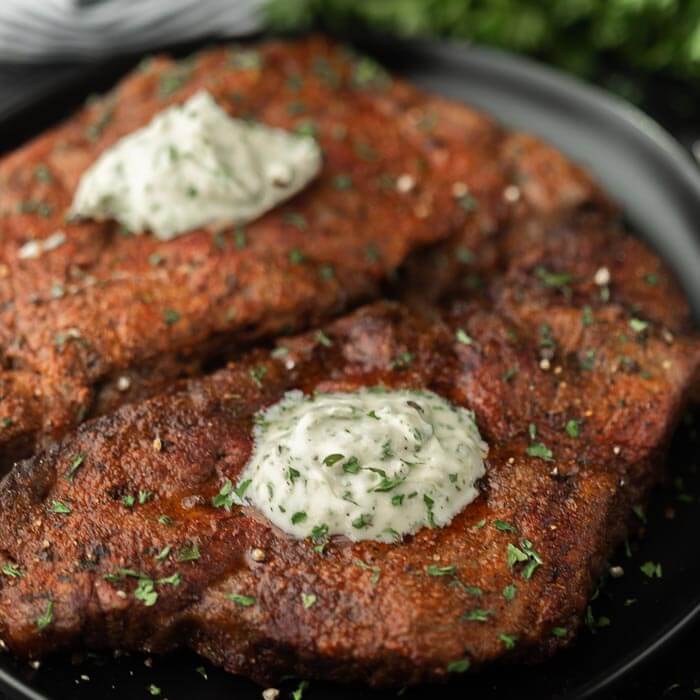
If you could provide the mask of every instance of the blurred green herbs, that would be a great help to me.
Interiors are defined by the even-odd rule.
[[[368,31],[406,36],[437,36],[470,40],[474,42],[526,53],[607,87],[635,102],[644,102],[660,90],[666,107],[679,116],[698,115],[697,99],[700,92],[700,0],[269,0],[268,17],[271,27],[280,30],[298,30],[316,27],[352,37]]]

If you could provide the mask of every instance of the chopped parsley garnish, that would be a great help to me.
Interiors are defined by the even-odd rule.
[[[559,288],[564,287],[571,283],[572,279],[571,274],[564,272],[552,272],[542,266],[538,266],[535,270],[535,276],[541,281],[544,286],[555,288]]]
[[[456,338],[459,343],[466,345],[470,345],[473,343],[473,339],[461,328],[456,331]]]
[[[238,487],[234,488],[232,482],[227,478],[217,495],[212,498],[212,505],[217,508],[224,508],[229,512],[234,503],[242,503],[244,495],[252,482],[251,478],[244,480]]]
[[[167,545],[161,549],[154,557],[156,561],[162,561],[166,559],[170,553],[172,549],[172,545]]]
[[[519,563],[525,563],[521,573],[523,578],[529,580],[539,566],[543,564],[541,557],[532,547],[532,543],[525,539],[520,542],[520,547],[509,543],[507,547],[507,563],[510,569]]]
[[[322,524],[313,527],[311,533],[312,541],[316,544],[322,543],[326,542],[328,538],[329,528],[327,524]]]
[[[431,497],[426,494],[423,495],[423,500],[426,506],[428,513],[428,522],[430,527],[432,528],[436,527],[436,523],[434,519],[434,515],[433,511],[434,501]]]
[[[71,514],[71,507],[58,500],[52,500],[51,504],[49,507],[49,512],[59,514]]]
[[[410,365],[414,358],[414,356],[411,352],[405,351],[400,353],[394,358],[390,364],[391,369],[399,369],[404,368]]]
[[[254,383],[260,388],[263,386],[263,380],[267,373],[268,369],[265,365],[257,365],[249,370],[249,373]]]
[[[138,585],[134,591],[134,597],[142,602],[145,606],[150,607],[156,603],[159,595],[155,589],[155,585],[153,580],[146,578],[142,578],[138,581]]]
[[[352,177],[346,174],[337,174],[333,179],[333,185],[336,190],[346,190],[352,188],[353,184]]]
[[[122,504],[126,507],[128,508],[132,508],[135,504],[136,498],[135,500],[135,496],[132,494],[128,494],[124,496],[123,496],[121,500]]]
[[[303,592],[301,595],[302,604],[304,609],[308,609],[312,607],[316,603],[317,599],[316,595],[312,593],[308,594]]]
[[[148,690],[151,696],[158,696],[162,693],[160,688],[154,684],[150,684],[148,687]]]
[[[647,330],[649,323],[636,318],[632,318],[629,322],[629,326],[635,333],[640,334]]]
[[[309,681],[304,680],[300,682],[299,686],[292,692],[292,700],[302,700],[303,695],[305,691],[309,686]]]
[[[405,496],[404,494],[397,494],[393,496],[392,495],[391,502],[392,505],[397,507],[402,505],[404,500]]]
[[[333,343],[331,339],[320,329],[316,334],[316,341],[325,347],[332,347]]]
[[[53,620],[53,614],[54,604],[52,600],[49,600],[46,605],[44,612],[36,619],[36,625],[38,630],[43,630],[51,624]]]
[[[517,587],[513,584],[509,584],[504,587],[502,593],[504,599],[508,601],[512,601],[515,597],[517,592]]]
[[[143,505],[153,498],[153,493],[149,491],[145,490],[139,490],[138,495],[138,501],[140,505]]]
[[[178,552],[176,559],[180,562],[195,561],[200,559],[201,554],[197,543],[192,543],[184,547]]]
[[[457,202],[462,209],[466,212],[474,211],[477,207],[477,203],[475,198],[468,192],[461,195],[457,198]]]
[[[73,459],[68,469],[65,474],[65,478],[70,482],[73,481],[76,473],[83,463],[85,458],[85,454],[79,453]]]
[[[359,473],[360,467],[359,461],[356,457],[352,456],[348,460],[343,466],[343,471],[346,473],[355,474]]]
[[[158,87],[158,93],[159,97],[164,98],[170,97],[182,87],[189,79],[191,75],[192,67],[189,63],[180,62],[172,68],[166,71],[160,75]]]
[[[358,529],[363,529],[367,527],[372,524],[372,519],[371,515],[367,514],[361,514],[360,516],[354,519],[351,523],[353,528]]]
[[[470,659],[465,657],[465,658],[453,661],[448,663],[447,668],[448,673],[463,673],[467,671],[470,667]]]
[[[594,350],[588,350],[584,353],[583,357],[579,357],[579,365],[582,370],[591,371],[595,368],[596,354]]]
[[[157,580],[156,584],[162,585],[166,585],[179,586],[181,582],[182,578],[179,572],[176,572],[171,575]]]
[[[305,231],[308,227],[307,221],[305,217],[301,214],[296,212],[285,212],[282,217],[284,222],[295,227],[301,231]]]
[[[47,202],[31,200],[27,200],[20,203],[19,208],[19,213],[30,214],[37,214],[44,218],[48,218],[53,212],[53,206]]]
[[[447,576],[452,576],[456,574],[456,566],[452,565],[442,566],[442,567],[435,565],[429,565],[426,569],[427,575],[436,577]]]
[[[582,309],[582,325],[586,326],[593,325],[594,321],[593,311],[591,307],[586,304]]]
[[[499,634],[499,640],[503,643],[506,650],[510,650],[514,648],[516,644],[517,640],[516,636],[503,633]]]
[[[158,517],[158,521],[160,524],[167,525],[171,525],[173,521],[173,520],[170,516],[163,514]]]
[[[562,638],[567,636],[568,632],[567,628],[561,627],[554,627],[552,630],[552,636],[559,638]]]
[[[177,310],[169,308],[163,312],[163,319],[166,325],[170,326],[178,322],[181,318],[181,314]]]
[[[656,563],[651,561],[646,561],[640,568],[643,574],[649,578],[662,578],[662,567],[660,563]]]
[[[51,172],[48,167],[44,164],[39,164],[35,169],[34,173],[35,179],[39,182],[48,183],[52,183],[53,179]]]
[[[550,462],[553,458],[553,452],[541,442],[536,442],[528,446],[526,452],[528,456],[539,458]]]
[[[515,367],[510,367],[503,373],[502,378],[504,382],[509,383],[517,374],[519,370]]]
[[[462,617],[463,620],[468,621],[487,622],[489,617],[493,615],[493,612],[489,610],[479,609],[475,609],[465,613]]]
[[[255,597],[239,594],[228,594],[227,597],[230,600],[243,607],[249,607],[253,606],[257,602]]]
[[[581,420],[572,419],[566,422],[565,430],[568,435],[573,438],[577,438],[580,436],[580,432]]]
[[[18,567],[13,564],[8,562],[3,565],[1,570],[3,575],[14,578],[18,578],[22,577],[22,573]]]
[[[392,490],[402,484],[406,480],[406,476],[399,475],[394,477],[387,477],[386,475],[382,475],[381,481],[377,486],[372,489],[372,491],[377,492],[387,492]]]
[[[292,524],[297,524],[303,522],[307,519],[307,513],[303,511],[298,511],[291,516],[291,520]]]
[[[320,276],[323,280],[328,281],[334,279],[335,275],[335,270],[333,266],[329,264],[323,264],[318,267]]]
[[[234,240],[235,246],[239,251],[245,248],[247,244],[247,239],[246,230],[241,227],[237,227],[234,233]]]
[[[502,520],[497,519],[493,521],[493,526],[500,531],[505,532],[509,532],[513,533],[518,531],[512,524]]]
[[[297,248],[290,250],[289,259],[291,263],[296,265],[304,262],[306,258],[304,252]]]
[[[644,280],[647,284],[651,286],[655,286],[658,284],[659,278],[658,274],[654,273],[649,273],[644,276]]]
[[[359,559],[355,559],[354,563],[357,567],[363,570],[371,572],[372,574],[370,581],[372,585],[376,585],[381,575],[381,571],[379,567],[370,565]]]

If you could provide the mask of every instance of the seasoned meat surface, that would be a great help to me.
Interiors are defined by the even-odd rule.
[[[414,119],[416,112],[445,108],[444,104],[391,77],[372,62],[320,37],[291,42],[268,42],[252,48],[216,48],[177,62],[161,56],[143,64],[108,94],[91,102],[72,118],[0,161],[0,361],[0,382],[21,387],[10,402],[1,404],[3,458],[26,453],[37,440],[55,438],[87,416],[101,414],[124,402],[154,393],[175,377],[196,374],[213,355],[232,353],[254,340],[306,327],[380,294],[380,285],[413,250],[445,238],[462,225],[468,214],[451,190],[464,168],[490,170],[494,167],[484,155],[472,151],[471,142],[501,132],[489,119],[463,106],[449,105],[453,128],[437,141]],[[114,223],[75,222],[65,218],[81,175],[104,150],[171,104],[182,102],[201,89],[207,89],[229,114],[317,136],[323,151],[322,175],[302,193],[243,229],[197,230],[171,241],[161,242],[151,235],[127,235]],[[63,241],[36,255],[30,250],[42,241]]]
[[[315,333],[282,340],[276,351],[256,350],[208,378],[186,381],[169,392],[88,422],[58,444],[14,468],[0,487],[0,565],[19,574],[0,578],[0,637],[17,655],[36,656],[60,647],[143,649],[153,653],[187,645],[226,669],[269,683],[287,673],[388,686],[440,679],[469,662],[474,667],[504,655],[530,657],[546,655],[570,641],[578,626],[591,590],[611,550],[624,536],[630,507],[640,502],[659,473],[661,457],[700,362],[700,346],[693,336],[666,338],[657,323],[632,331],[630,314],[617,303],[601,305],[588,325],[572,307],[550,308],[546,346],[522,313],[501,314],[482,302],[458,302],[442,312],[420,313],[386,301],[360,310]],[[212,500],[227,479],[235,482],[251,451],[253,415],[291,390],[343,390],[378,385],[429,389],[472,411],[490,449],[479,497],[444,528],[423,530],[399,543],[293,540],[248,507],[216,508]],[[301,594],[317,596],[314,606],[304,607]],[[545,348],[550,369],[541,368]]]

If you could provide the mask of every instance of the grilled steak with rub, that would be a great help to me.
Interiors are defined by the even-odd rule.
[[[642,501],[659,473],[663,453],[700,362],[700,344],[690,335],[668,340],[656,323],[630,328],[630,313],[614,302],[598,307],[588,324],[571,308],[550,308],[545,346],[541,329],[513,311],[509,320],[488,305],[458,303],[445,312],[426,315],[387,302],[364,308],[317,332],[280,342],[287,351],[255,351],[206,379],[191,380],[166,393],[89,422],[51,449],[17,465],[0,486],[0,563],[19,574],[0,580],[0,637],[17,654],[34,657],[58,648],[143,649],[153,653],[187,645],[228,670],[266,682],[288,674],[391,686],[445,678],[451,670],[481,665],[505,654],[528,657],[546,655],[569,642],[579,625],[590,592],[614,546],[624,538],[630,507]],[[424,529],[400,544],[335,540],[324,544],[287,537],[249,507],[217,508],[211,501],[228,478],[235,482],[251,451],[253,415],[291,390],[345,390],[379,384],[391,387],[426,388],[475,411],[477,423],[490,448],[480,496],[443,529]],[[317,596],[313,607],[304,607],[301,594]],[[542,352],[546,347],[551,369],[542,369]]]

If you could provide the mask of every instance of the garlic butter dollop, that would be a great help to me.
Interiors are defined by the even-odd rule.
[[[159,239],[166,240],[207,224],[243,224],[256,218],[304,188],[319,173],[321,166],[321,151],[315,139],[268,126],[230,117],[207,91],[200,91],[183,104],[169,107],[156,115],[148,125],[123,137],[101,155],[82,176],[70,210],[73,216],[98,220],[115,219],[130,232],[139,233],[149,229]]]
[[[387,390],[379,387],[349,392],[319,393],[311,397],[299,391],[288,392],[280,401],[256,415],[253,452],[239,479],[236,492],[285,532],[297,538],[313,537],[317,541],[340,534],[354,541],[365,540],[396,542],[424,527],[444,527],[478,495],[476,481],[485,474],[486,443],[482,440],[472,413],[429,391]]]

